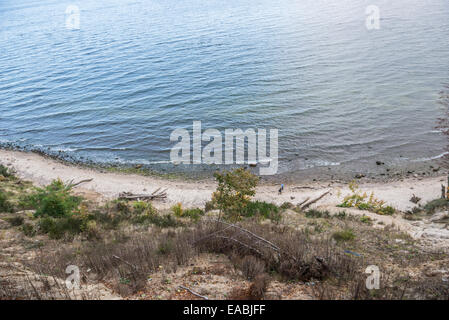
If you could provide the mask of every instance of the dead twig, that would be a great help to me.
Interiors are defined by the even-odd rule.
[[[91,179],[85,179],[80,181],[76,183],[73,183],[74,180],[72,180],[66,185],[66,189],[71,189],[83,183],[89,182],[93,180],[93,178],[89,178]]]
[[[250,235],[257,239],[266,244],[274,250],[278,252],[278,253],[280,252],[280,248],[271,242],[257,235],[246,229],[235,224],[231,224],[223,221],[214,220],[216,221],[226,225],[229,226],[233,227]]]
[[[183,289],[198,297],[199,297],[205,300],[209,300],[209,298],[205,296],[203,296],[188,288],[184,286],[180,285],[179,288]]]
[[[262,253],[258,250],[255,248],[251,247],[251,246],[244,243],[238,240],[231,237],[220,236],[216,236],[217,238],[221,238],[223,239],[232,241],[237,243],[255,252],[261,256],[262,256]]]
[[[132,264],[125,260],[115,255],[112,256],[112,257],[132,267],[136,270],[139,268],[137,266]]]
[[[203,240],[207,239],[215,235],[225,231],[233,227],[231,226],[227,226],[226,228],[216,231],[208,235],[196,240],[192,243],[194,245],[199,242]]]

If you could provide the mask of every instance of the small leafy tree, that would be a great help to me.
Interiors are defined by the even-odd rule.
[[[250,198],[255,195],[255,189],[259,180],[259,178],[250,172],[243,168],[239,168],[232,171],[225,171],[222,173],[216,172],[214,176],[218,183],[217,189],[212,196],[212,201],[216,208],[220,209],[220,217],[223,212],[227,218],[235,221],[239,219],[242,211],[244,210],[250,201]]]
[[[74,212],[78,207],[82,199],[71,194],[71,185],[66,185],[59,179],[53,181],[51,184],[43,188],[36,188],[36,191],[25,200],[32,207],[36,209],[35,216],[43,216],[47,215],[53,217],[62,217]]]

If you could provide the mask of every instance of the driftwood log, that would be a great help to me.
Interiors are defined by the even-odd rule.
[[[74,184],[74,180],[73,179],[67,183],[66,184],[66,189],[68,190],[73,188],[83,183],[85,183],[89,182],[93,180],[93,178],[89,178],[91,179],[85,179],[75,183]]]
[[[310,206],[312,204],[318,201],[328,194],[329,194],[331,190],[329,190],[327,191],[318,197],[304,204],[299,208],[302,210],[303,210]]]
[[[163,189],[159,188],[150,194],[134,194],[130,192],[123,192],[119,194],[119,199],[122,200],[151,201],[149,200],[163,199],[167,198],[167,194],[166,193],[167,189]]]

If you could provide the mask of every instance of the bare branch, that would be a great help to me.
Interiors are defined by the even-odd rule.
[[[179,288],[183,289],[198,297],[199,297],[205,300],[209,300],[208,297],[204,296],[203,296],[188,288],[184,286],[180,285]]]
[[[318,201],[328,194],[332,190],[329,190],[327,191],[318,197],[306,203],[299,208],[302,210],[303,210],[308,207],[312,204]]]

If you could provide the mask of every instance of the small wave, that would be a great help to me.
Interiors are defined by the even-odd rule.
[[[50,148],[49,150],[55,152],[75,152],[79,149],[76,148],[64,147],[52,147],[54,148]],[[42,147],[41,145],[40,147]]]
[[[308,169],[318,167],[322,167],[337,166],[341,165],[341,162],[334,162],[322,160],[318,160],[316,161],[312,161],[304,166],[304,169]]]
[[[445,133],[449,132],[449,128],[440,128],[442,129],[432,130],[431,129],[430,133]]]
[[[444,152],[436,156],[423,158],[413,159],[415,160],[409,160],[412,162],[423,162],[433,160],[439,159],[449,154],[449,152]]]

